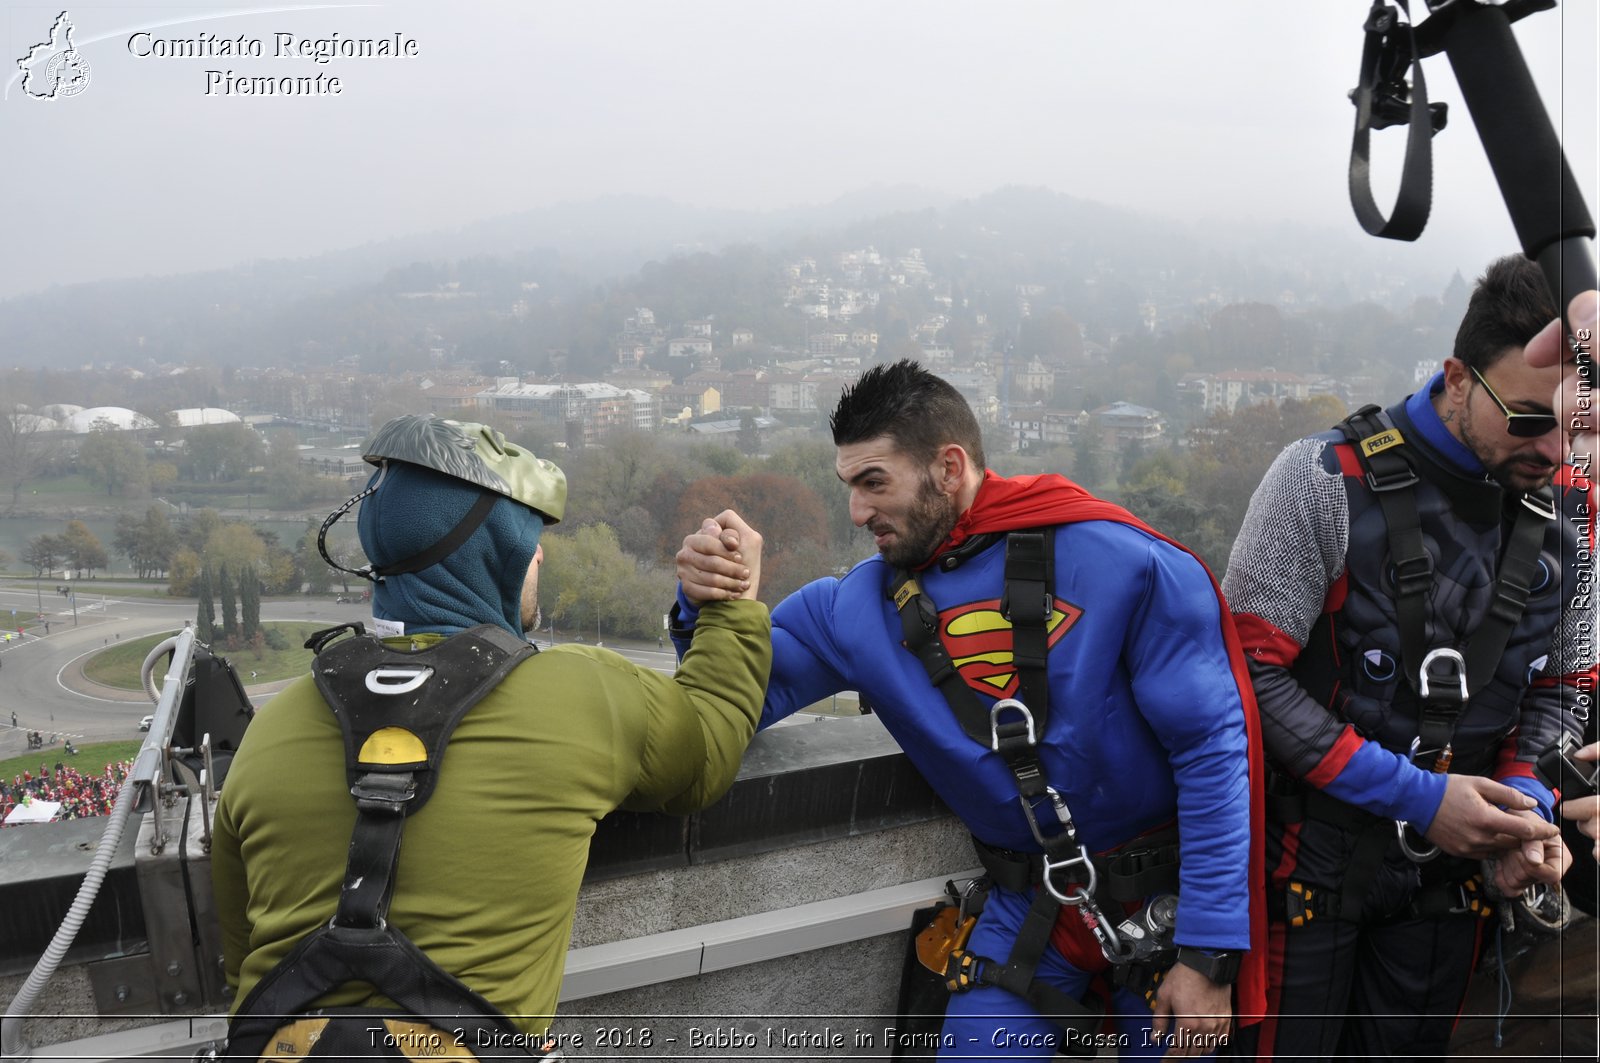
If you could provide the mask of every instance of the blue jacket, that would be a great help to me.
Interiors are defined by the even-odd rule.
[[[1093,852],[1105,851],[1177,818],[1182,862],[1177,941],[1196,947],[1248,949],[1249,785],[1246,728],[1238,678],[1231,667],[1222,630],[1224,615],[1209,575],[1194,556],[1138,528],[1108,520],[1090,520],[1057,527],[1055,593],[1061,618],[1051,632],[1047,666],[1052,698],[1040,756],[1049,782],[1064,796],[1084,843]],[[762,727],[842,690],[858,690],[931,785],[977,837],[992,846],[1039,852],[1020,808],[1015,780],[999,755],[967,736],[918,660],[901,645],[901,623],[888,593],[894,571],[876,555],[839,578],[819,579],[790,596],[773,610],[774,663],[762,716]],[[998,610],[1005,551],[1003,538],[950,571],[938,564],[917,575],[924,593],[937,605],[946,648],[985,706],[1012,693],[1008,630]]]

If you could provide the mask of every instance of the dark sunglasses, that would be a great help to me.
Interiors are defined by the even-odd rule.
[[[1498,407],[1506,419],[1506,431],[1512,436],[1522,438],[1537,438],[1554,430],[1557,426],[1557,417],[1553,414],[1516,412],[1509,409],[1476,368],[1469,366],[1473,374]]]

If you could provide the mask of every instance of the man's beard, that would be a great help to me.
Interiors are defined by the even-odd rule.
[[[911,507],[898,526],[894,527],[895,539],[879,551],[888,563],[897,568],[911,568],[926,562],[955,526],[958,516],[954,499],[938,489],[931,476],[926,476],[920,486]]]
[[[1461,440],[1482,463],[1487,476],[1506,490],[1521,492],[1535,492],[1549,485],[1557,469],[1556,465],[1544,465],[1544,459],[1536,452],[1515,455],[1502,461],[1491,463],[1482,458],[1488,448],[1477,435],[1474,420],[1469,413],[1464,413],[1461,422]],[[1543,466],[1546,471],[1531,475],[1519,467],[1526,460]]]

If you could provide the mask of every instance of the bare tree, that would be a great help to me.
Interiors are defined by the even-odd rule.
[[[46,457],[44,441],[41,431],[46,421],[0,395],[0,483],[9,486],[11,497],[8,513],[19,504],[21,492],[25,484],[40,474]]]

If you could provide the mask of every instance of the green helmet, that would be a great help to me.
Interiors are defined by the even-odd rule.
[[[549,524],[561,521],[567,496],[565,475],[555,464],[507,441],[501,432],[482,424],[442,419],[434,416],[405,415],[386,422],[362,449],[363,459],[379,467],[386,461],[399,461],[417,465],[475,484],[531,507]]]

